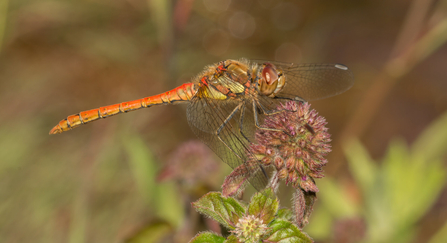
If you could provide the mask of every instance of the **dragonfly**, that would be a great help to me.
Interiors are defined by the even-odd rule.
[[[265,61],[251,61],[247,59],[226,60],[208,66],[190,82],[160,94],[85,111],[69,116],[61,121],[51,129],[50,134],[58,134],[72,129],[87,123],[118,114],[159,105],[187,103],[186,115],[189,125],[195,134],[206,144],[226,163],[233,169],[248,161],[250,155],[248,147],[253,140],[256,129],[269,129],[262,126],[263,117],[281,112],[276,109],[279,102],[291,100],[305,102],[330,97],[341,93],[349,89],[354,83],[353,73],[343,64],[300,64]],[[268,176],[263,167],[259,164],[257,167],[247,166],[246,175],[252,185],[260,192],[268,183]]]

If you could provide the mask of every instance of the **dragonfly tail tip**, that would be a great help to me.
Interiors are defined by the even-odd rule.
[[[62,131],[59,126],[58,124],[57,126],[53,127],[50,131],[49,133],[50,135],[55,134],[61,133]]]

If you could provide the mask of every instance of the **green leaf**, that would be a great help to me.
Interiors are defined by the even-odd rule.
[[[184,212],[179,195],[173,183],[168,183],[156,184],[155,180],[157,168],[152,154],[147,145],[139,135],[132,133],[129,135],[123,136],[123,144],[129,157],[130,166],[134,176],[134,178],[140,193],[148,203],[150,206],[155,206],[156,210],[155,211],[158,217],[165,219],[174,225],[180,225]]]
[[[152,154],[147,145],[144,141],[139,135],[135,134],[131,134],[122,137],[122,142],[128,155],[130,165],[134,178],[139,190],[141,195],[147,200],[147,202],[151,201],[153,193],[156,187],[154,179],[156,175],[156,169],[154,161]]]
[[[338,183],[330,178],[325,178],[319,181],[319,186],[320,190],[319,194],[320,202],[331,214],[338,218],[353,217],[359,215],[360,208],[355,202],[349,195],[347,191],[349,189],[345,189]]]
[[[128,243],[142,243],[159,242],[173,232],[173,228],[169,223],[165,222],[155,222],[157,223],[152,223],[137,233],[125,242]]]
[[[365,163],[364,162],[368,156],[366,153],[362,156],[351,156],[350,165],[352,171],[357,180],[362,186],[362,193],[365,200],[365,217],[368,222],[369,241],[374,242],[404,242],[412,237],[415,231],[414,226],[433,204],[441,191],[445,183],[446,172],[442,165],[442,161],[438,159],[427,160],[425,156],[414,156],[404,141],[395,138],[390,144],[386,155],[381,166],[377,168],[374,166],[373,172],[374,178],[367,179],[362,177],[373,177],[366,171],[360,171],[361,166],[355,164],[355,162]],[[322,201],[328,201],[324,195],[335,190],[321,189],[321,197]],[[364,149],[359,145],[355,151],[358,152]],[[367,181],[374,181],[373,186]],[[347,153],[355,153],[353,149]],[[332,205],[333,200],[329,200]]]
[[[310,217],[309,223],[306,227],[306,233],[307,233],[313,237],[316,241],[323,241],[324,243],[324,240],[329,238],[333,232],[333,227],[334,219],[330,212],[329,212],[327,208],[320,206],[313,212],[311,219]],[[324,200],[320,200],[321,203]],[[322,191],[320,187],[320,192]]]
[[[235,235],[231,235],[223,242],[226,243],[240,243],[240,242],[236,236]]]
[[[384,190],[378,193],[385,195],[386,203],[382,206],[388,206],[392,214],[390,220],[396,223],[395,227],[406,227],[418,221],[432,205],[438,196],[445,183],[445,170],[442,165],[442,161],[438,160],[428,161],[422,157],[412,157],[404,141],[398,140],[392,140],[389,151],[383,163],[383,168]]]
[[[190,242],[191,243],[223,243],[225,240],[225,238],[223,237],[210,232],[202,232],[204,233],[200,233],[193,238]]]
[[[293,214],[291,210],[287,208],[283,208],[283,209],[278,210],[276,218],[279,219],[280,219],[288,221],[292,220]]]
[[[175,226],[179,226],[182,222],[185,216],[184,208],[182,200],[174,183],[170,182],[168,183],[162,183],[156,187],[153,196],[153,201],[154,199],[153,205],[155,209],[155,214],[159,217],[163,219],[167,220]]]
[[[377,167],[374,161],[370,158],[369,154],[366,149],[362,146],[358,140],[353,140],[344,145],[344,150],[348,160],[350,170],[358,184],[361,186],[363,191],[367,192],[373,187],[375,183],[375,179],[377,175],[378,171]]]
[[[248,212],[249,215],[253,215],[263,220],[263,223],[266,224],[270,223],[274,218],[274,217],[277,212],[279,206],[279,202],[276,197],[272,189],[268,188],[260,192],[256,193],[253,197],[249,205]]]
[[[438,158],[442,156],[447,152],[446,148],[447,140],[447,112],[433,122],[429,127],[425,129],[412,146],[412,154],[417,157],[422,156],[426,159],[429,160]]]
[[[192,204],[199,212],[212,218],[217,221],[224,226],[230,229],[234,229],[236,224],[240,218],[245,214],[245,207],[236,200],[230,197],[228,198],[224,197],[218,192],[210,192]]]
[[[281,220],[274,220],[269,226],[271,229],[271,235],[263,241],[267,242],[290,243],[302,243],[313,242],[311,238],[307,235],[299,230],[295,225],[287,221]]]

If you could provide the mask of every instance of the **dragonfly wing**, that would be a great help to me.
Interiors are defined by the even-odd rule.
[[[244,124],[249,123],[253,120],[252,112],[247,108],[241,108],[246,105],[243,101],[229,100],[219,100],[201,95],[199,89],[199,93],[192,99],[187,108],[187,117],[189,125],[195,134],[206,144],[226,163],[233,169],[244,163],[246,163],[251,156],[248,149],[251,140],[253,142],[254,132],[254,126],[242,126],[243,134],[240,133],[241,115],[243,115]],[[258,190],[262,190],[267,185],[268,180],[261,166],[261,165],[254,167],[247,166],[246,176],[251,178],[250,183]],[[249,114],[241,113],[245,110]],[[219,134],[217,136],[218,129],[221,129]]]
[[[277,96],[291,98],[299,97],[307,101],[321,99],[333,96],[341,93],[349,89],[354,83],[354,78],[352,72],[345,66],[341,64],[298,64],[275,62],[270,62],[283,71],[286,77],[286,84],[283,90]]]

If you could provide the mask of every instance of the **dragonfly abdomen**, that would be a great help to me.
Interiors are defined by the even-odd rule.
[[[193,83],[186,83],[172,90],[156,95],[136,100],[121,103],[81,112],[77,114],[68,116],[67,118],[59,122],[56,126],[51,129],[50,134],[56,134],[73,129],[74,128],[87,123],[122,113],[149,107],[156,105],[175,103],[184,101],[188,101],[197,93],[197,86]]]

